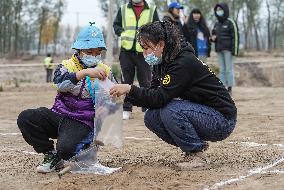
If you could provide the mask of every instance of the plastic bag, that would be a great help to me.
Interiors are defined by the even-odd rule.
[[[91,174],[107,175],[119,170],[122,167],[116,168],[112,168],[104,166],[100,164],[97,158],[98,146],[92,146],[87,149],[80,152],[69,160],[64,163],[65,168],[59,172],[58,176],[61,178],[64,174],[70,171],[72,173],[88,174],[93,173]]]
[[[66,173],[70,171],[73,173],[79,173],[83,174],[92,173],[96,174],[105,175],[110,174],[120,169],[121,168],[112,168],[101,165],[97,159],[97,155],[100,145],[106,145],[111,144],[118,148],[121,148],[123,144],[122,129],[122,110],[123,98],[112,98],[109,93],[110,88],[115,84],[109,80],[101,81],[96,78],[94,82],[95,96],[95,109],[96,115],[94,121],[94,140],[90,147],[80,152],[69,160],[64,163],[65,168],[59,172],[58,176],[60,177]]]
[[[123,146],[122,125],[122,112],[123,98],[115,98],[110,96],[109,92],[110,88],[115,84],[108,80],[102,81],[95,79],[95,106],[96,114],[94,122],[95,128],[95,140],[98,144],[103,145],[113,145],[118,148],[120,148]]]
[[[71,161],[72,166],[71,171],[73,173],[82,173],[80,174],[88,173],[92,173],[102,175],[107,175],[112,173],[120,169],[121,169],[121,167],[117,168],[112,168],[104,166],[100,164],[97,158],[97,154],[98,148],[97,148],[93,146],[88,149],[79,153],[80,154],[76,155],[76,161],[72,163]]]

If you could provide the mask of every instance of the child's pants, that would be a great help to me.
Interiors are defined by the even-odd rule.
[[[57,139],[56,149],[58,154],[61,159],[67,160],[78,153],[81,149],[85,147],[90,145],[93,139],[93,128],[90,127],[78,121],[68,118],[62,116],[54,112],[47,108],[42,107],[37,109],[29,109],[24,111],[20,113],[17,120],[18,126],[26,142],[32,146],[36,152],[41,153],[46,153],[50,151],[54,150],[54,143],[51,139]]]
[[[202,105],[194,103],[184,100],[174,100],[164,107],[160,109],[148,110],[145,114],[144,120],[146,127],[167,143],[180,147],[183,152],[197,152],[202,150],[204,146],[204,141],[219,141],[223,140],[229,136],[232,132],[235,127],[236,123],[236,117],[231,118],[227,119],[219,112],[212,108]]]

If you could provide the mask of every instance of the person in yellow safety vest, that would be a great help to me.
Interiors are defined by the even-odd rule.
[[[44,60],[44,66],[46,70],[46,82],[52,82],[52,76],[54,68],[53,60],[51,56],[51,54],[47,54],[47,56]]]
[[[121,49],[119,58],[122,74],[122,83],[127,84],[133,84],[135,74],[135,70],[137,70],[137,77],[140,87],[149,87],[151,79],[151,70],[149,65],[145,62],[142,49],[139,43],[137,43],[136,37],[138,28],[144,25],[155,21],[159,21],[159,17],[156,8],[156,6],[148,4],[145,0],[130,0],[129,3],[122,5],[118,11],[116,18],[113,24],[114,30],[117,36],[121,37]],[[131,103],[125,101],[123,107],[123,119],[128,119],[131,117],[132,107]],[[146,108],[142,108],[142,111],[146,111]]]

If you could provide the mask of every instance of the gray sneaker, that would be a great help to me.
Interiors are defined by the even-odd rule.
[[[208,161],[204,152],[199,152],[195,153],[191,153],[187,155],[184,159],[184,161],[177,163],[174,166],[176,170],[181,171],[188,171],[201,170],[208,169],[209,167],[209,161]]]

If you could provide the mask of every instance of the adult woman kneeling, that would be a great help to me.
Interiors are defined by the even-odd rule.
[[[126,99],[135,105],[148,108],[144,120],[146,127],[167,143],[177,146],[190,157],[196,158],[195,161],[200,158],[199,154],[208,148],[208,143],[205,141],[221,141],[228,137],[234,129],[236,124],[237,110],[234,102],[225,87],[210,69],[210,68],[195,56],[193,48],[188,44],[181,42],[179,34],[175,27],[170,22],[154,22],[143,26],[139,29],[137,39],[143,48],[143,54],[147,63],[153,67],[153,76],[152,83],[150,88],[140,88],[134,85],[122,84],[118,84],[110,90],[110,94],[114,96],[120,96],[127,93]],[[188,168],[202,166],[201,159],[199,163],[185,165]]]

